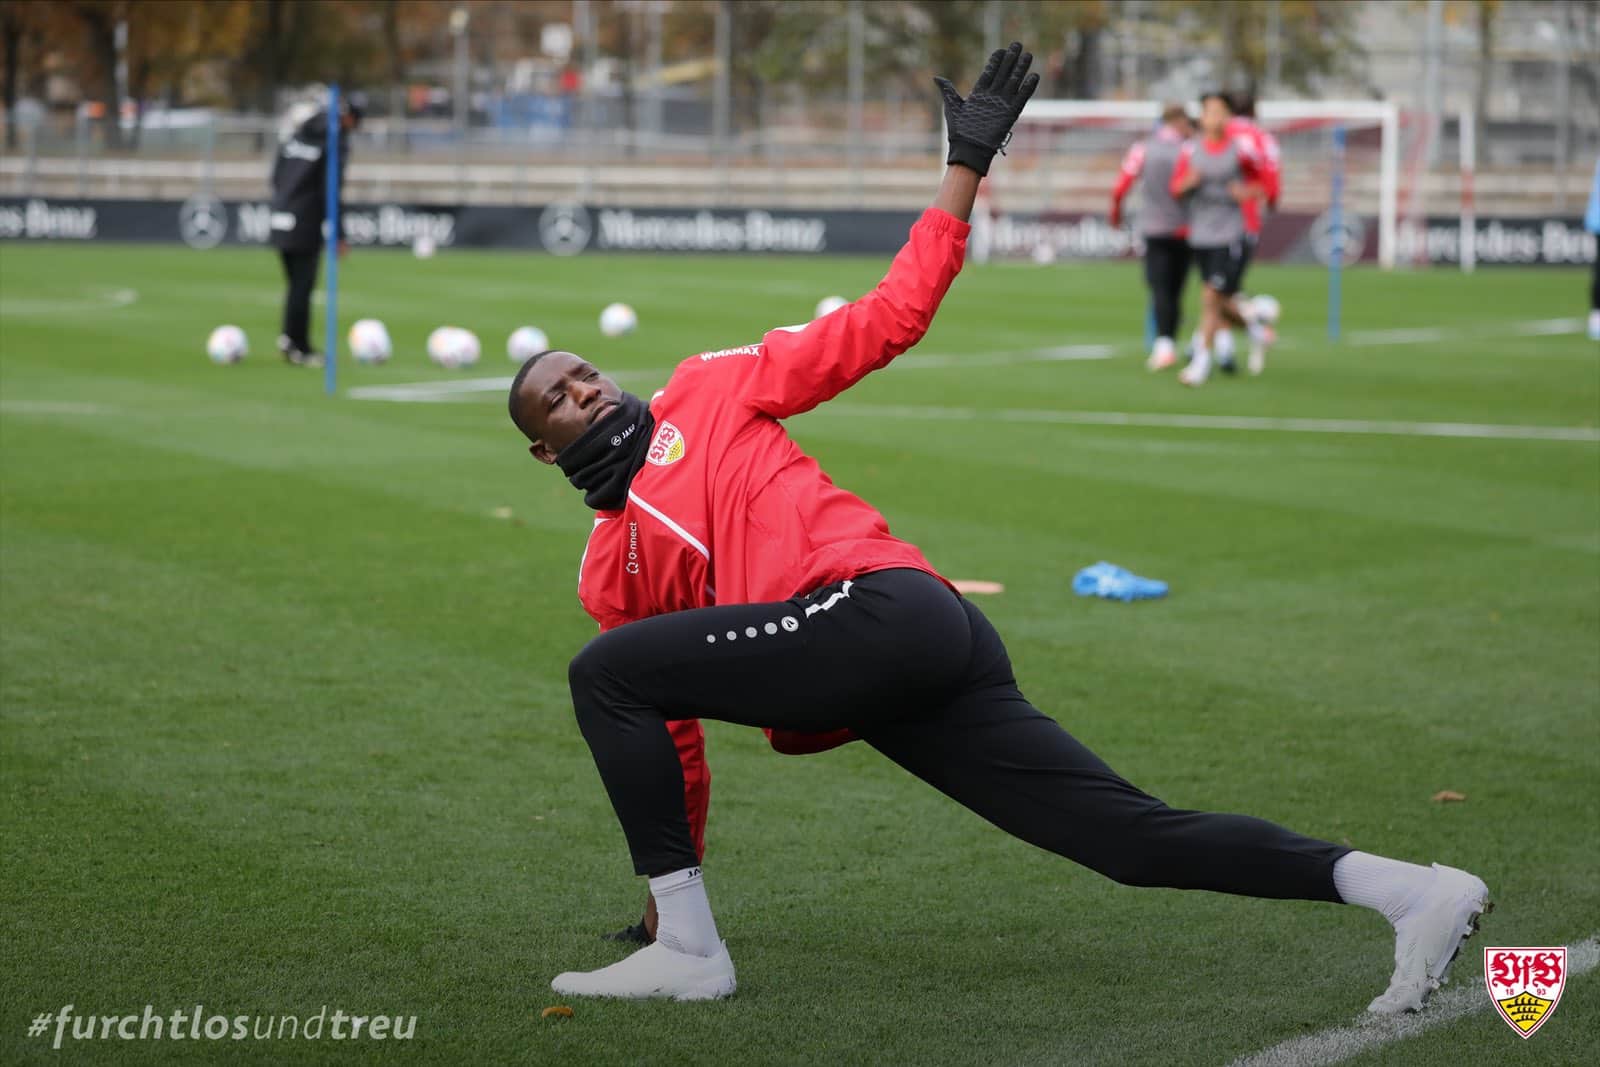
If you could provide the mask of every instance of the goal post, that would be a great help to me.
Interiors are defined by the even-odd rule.
[[[992,214],[990,242],[997,255],[1016,254],[1015,244],[1036,238],[1061,255],[1109,256],[1126,254],[1128,240],[1081,225],[1078,232],[1063,228],[1063,221],[1103,216],[1123,151],[1157,124],[1163,103],[1157,100],[1119,101],[1036,99],[1030,102],[1016,125],[1005,163],[991,171],[986,190],[987,210]],[[1341,101],[1265,100],[1257,103],[1257,122],[1279,140],[1283,149],[1284,185],[1283,210],[1301,212],[1325,226],[1333,161],[1332,129],[1342,126],[1347,136],[1345,187],[1347,229],[1368,217],[1376,221],[1376,262],[1385,270],[1397,265],[1402,123],[1400,109],[1392,102],[1361,100]],[[1327,238],[1314,236],[1320,255],[1326,252]],[[1358,257],[1362,248],[1346,248],[1346,257]]]

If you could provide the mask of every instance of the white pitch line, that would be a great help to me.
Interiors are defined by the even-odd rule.
[[[1585,328],[1584,322],[1577,317],[1557,319],[1538,320],[1516,324],[1512,327],[1512,332],[1520,336],[1547,336],[1577,333]]]
[[[962,354],[912,354],[900,357],[889,368],[922,369],[999,365],[1026,362],[1055,362],[1110,359],[1115,355],[1116,347],[1109,344],[1080,344],[1007,352],[978,352]],[[349,389],[346,395],[353,399],[380,400],[396,402],[438,402],[479,393],[504,391],[510,387],[512,376],[450,380],[440,380],[377,386],[362,386]],[[655,370],[628,370],[609,374],[616,381],[636,380],[670,374],[671,367]]]
[[[1518,440],[1600,442],[1600,428],[1579,426],[1547,426],[1307,418],[1015,409],[986,410],[928,406],[836,404],[816,408],[816,414],[826,415],[940,421],[966,421],[1150,427],[1186,429]]]
[[[1372,1016],[1350,1026],[1332,1028],[1287,1041],[1234,1061],[1228,1067],[1323,1067],[1340,1063],[1377,1047],[1413,1037],[1489,1008],[1492,1004],[1487,991],[1481,984],[1462,984],[1451,986],[1433,995],[1423,1012],[1398,1016]],[[1568,948],[1568,983],[1600,966],[1600,939],[1592,937]]]
[[[1527,321],[1514,323],[1490,323],[1472,327],[1423,327],[1353,331],[1347,336],[1348,343],[1357,346],[1380,346],[1434,343],[1447,340],[1466,340],[1498,335],[1523,336],[1554,336],[1578,333],[1584,329],[1583,321],[1575,317]]]
[[[890,364],[888,369],[938,369],[954,367],[993,366],[1027,362],[1055,362],[1101,360],[1113,358],[1117,348],[1110,344],[1080,344],[1007,352],[972,352],[959,354],[915,353],[899,357]]]
[[[32,401],[2,401],[0,405],[0,413],[23,415],[45,415],[90,416],[110,413],[111,409],[94,403],[66,401],[62,402]]]
[[[397,402],[439,402],[456,396],[488,392],[503,392],[509,388],[515,378],[507,377],[477,378],[452,381],[430,381],[378,386],[361,386],[348,389],[345,394],[352,399],[379,400]]]
[[[98,295],[79,300],[69,299],[40,299],[0,300],[0,316],[9,315],[21,316],[56,315],[114,310],[129,306],[137,302],[139,298],[139,292],[131,287],[99,291]]]
[[[349,398],[419,403],[447,401],[457,397],[486,393],[505,392],[514,380],[514,376],[427,381],[389,385],[352,387],[345,392]],[[608,374],[618,382],[659,377],[664,371],[646,370],[627,370]]]

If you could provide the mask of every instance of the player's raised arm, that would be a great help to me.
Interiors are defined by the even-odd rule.
[[[1011,128],[1038,84],[1038,75],[1027,73],[1033,57],[1014,42],[1008,49],[995,50],[969,95],[963,99],[947,79],[935,78],[943,98],[949,137],[948,170],[930,207],[914,225],[907,243],[897,255],[884,279],[864,297],[805,326],[768,332],[744,392],[745,403],[778,419],[803,412],[835,396],[917,343],[924,336],[942,299],[962,265],[969,219],[980,180],[1010,135]]]

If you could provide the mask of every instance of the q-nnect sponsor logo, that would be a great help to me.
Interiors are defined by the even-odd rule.
[[[98,236],[98,213],[96,208],[85,205],[55,205],[42,198],[31,198],[22,205],[0,205],[0,238],[19,238],[45,240],[90,240]]]
[[[600,209],[597,247],[602,249],[644,251],[749,252],[818,253],[826,250],[826,220],[816,216],[778,216],[758,209],[735,215],[702,210],[691,214],[652,214],[626,209]]]

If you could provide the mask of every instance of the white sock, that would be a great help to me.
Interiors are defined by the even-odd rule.
[[[1217,357],[1221,360],[1226,361],[1232,358],[1234,353],[1234,338],[1231,330],[1223,329],[1216,332],[1213,343]]]
[[[1193,358],[1190,366],[1196,374],[1204,374],[1209,372],[1211,361],[1210,350],[1203,340],[1197,338],[1194,347]]]
[[[673,951],[708,958],[716,955],[722,948],[703,882],[701,868],[696,866],[649,879],[650,890],[656,901],[658,914],[657,941]]]
[[[1153,354],[1159,357],[1168,357],[1175,356],[1175,344],[1172,338],[1163,336],[1156,338],[1153,349]]]
[[[1336,862],[1333,872],[1335,888],[1344,902],[1378,910],[1393,925],[1400,919],[1431,882],[1433,871],[1427,867],[1357,851],[1346,854]]]

